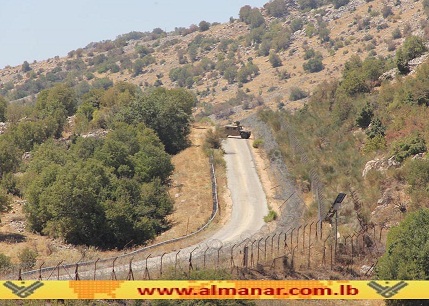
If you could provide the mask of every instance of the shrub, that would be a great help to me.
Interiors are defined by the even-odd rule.
[[[271,209],[270,209],[268,214],[265,216],[264,217],[264,221],[267,223],[273,221],[277,219],[277,213]]]
[[[394,146],[393,152],[395,156],[395,159],[399,162],[401,162],[408,157],[417,154],[422,153],[427,151],[427,148],[425,144],[425,140],[418,134],[416,134],[395,143]]]
[[[402,47],[399,49],[397,51],[395,60],[397,67],[401,73],[405,74],[410,71],[408,64],[409,61],[419,56],[424,53],[427,49],[421,37],[414,36],[410,36],[406,38],[406,39]]]
[[[291,90],[289,98],[289,100],[294,101],[300,100],[307,97],[309,95],[306,92],[298,87],[292,87]]]
[[[303,67],[304,71],[312,73],[318,72],[324,69],[324,66],[321,58],[312,58],[303,64]]]
[[[362,109],[359,114],[356,120],[356,122],[357,126],[363,128],[367,128],[371,122],[372,119],[374,115],[373,108],[368,102]]]
[[[18,257],[20,261],[21,268],[25,270],[28,270],[34,267],[35,266],[38,254],[37,252],[32,250],[27,247],[26,246],[18,255]]]
[[[262,144],[263,146],[264,141],[262,140],[264,139],[258,138],[254,140],[252,146],[255,148],[259,148]]]
[[[303,20],[300,18],[294,18],[291,22],[290,26],[293,32],[300,30],[303,28]]]
[[[8,256],[2,253],[0,253],[0,270],[1,272],[5,272],[9,271],[12,267],[12,265],[11,258]]]
[[[366,134],[369,138],[373,138],[380,135],[384,137],[385,135],[386,127],[381,123],[380,119],[376,118],[373,118],[371,121],[369,128],[366,130]]]
[[[210,23],[205,21],[201,21],[199,24],[199,31],[202,32],[207,31],[210,27]]]
[[[397,28],[393,30],[392,34],[392,38],[394,39],[398,39],[402,37],[402,36],[401,32],[399,28]]]
[[[269,58],[269,60],[273,68],[276,68],[282,66],[282,62],[280,58],[277,53],[271,52]]]

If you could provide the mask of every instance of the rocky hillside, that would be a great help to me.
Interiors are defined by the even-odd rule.
[[[194,25],[168,33],[156,28],[150,33],[133,32],[119,36],[116,40],[91,43],[85,47],[70,51],[66,57],[57,56],[43,61],[30,63],[24,62],[22,66],[8,67],[0,71],[0,94],[12,101],[24,98],[29,102],[41,90],[59,82],[66,82],[74,86],[79,95],[84,95],[92,86],[107,87],[111,82],[125,81],[139,85],[143,89],[153,86],[175,87],[179,86],[191,88],[199,97],[199,111],[207,115],[216,114],[223,119],[237,111],[240,103],[246,110],[264,104],[274,109],[285,106],[294,109],[300,108],[305,99],[321,81],[340,77],[344,64],[354,54],[366,59],[367,55],[393,57],[397,46],[401,45],[405,37],[412,34],[421,36],[425,34],[426,20],[421,3],[412,0],[392,1],[375,1],[353,0],[337,8],[332,4],[313,9],[302,9],[302,1],[285,3],[285,10],[280,14],[267,4],[261,11],[264,23],[258,27],[247,18],[245,9],[240,10],[240,18],[224,24],[211,24],[200,22],[199,26]],[[240,97],[239,90],[247,94],[247,98]]]

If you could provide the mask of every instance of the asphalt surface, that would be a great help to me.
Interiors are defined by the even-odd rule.
[[[223,148],[225,152],[224,158],[226,162],[227,174],[227,182],[230,192],[232,200],[232,213],[230,219],[221,230],[214,234],[210,239],[217,239],[225,243],[243,240],[244,236],[251,236],[257,232],[265,223],[263,219],[268,213],[266,196],[257,173],[256,169],[249,146],[249,140],[233,137],[229,137],[223,143]]]

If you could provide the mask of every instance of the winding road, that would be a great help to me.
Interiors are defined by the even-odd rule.
[[[224,159],[225,157],[227,172],[227,182],[232,201],[232,209],[231,216],[223,227],[208,238],[197,245],[192,245],[181,250],[181,254],[188,254],[194,251],[194,257],[202,256],[204,251],[200,245],[207,245],[214,249],[230,244],[241,242],[245,238],[250,237],[259,231],[264,225],[263,217],[268,214],[266,197],[259,179],[249,146],[249,140],[232,137],[225,139],[222,145],[225,152]],[[104,278],[110,275],[113,267],[97,269],[97,279]],[[148,258],[147,266],[152,268],[159,265],[162,256]],[[93,275],[93,271],[83,271],[83,269],[79,269],[79,275],[81,279],[91,279]],[[163,262],[174,262],[177,252],[163,254]],[[144,270],[146,265],[145,259],[133,262],[134,269],[140,270]],[[119,273],[124,273],[129,270],[129,265],[120,264],[115,267],[115,271]],[[37,277],[37,271],[30,271],[23,274],[25,279]],[[61,279],[70,279],[71,273],[58,276]],[[44,269],[44,273],[49,273],[48,269]]]

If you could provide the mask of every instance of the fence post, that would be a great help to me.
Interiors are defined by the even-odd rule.
[[[112,270],[111,279],[114,280],[112,279],[116,280],[117,278],[116,279],[115,267],[115,263],[118,257],[115,257],[112,264]]]
[[[96,280],[96,274],[97,268],[97,264],[100,259],[101,258],[97,258],[97,259],[94,264],[94,271],[93,280]]]
[[[148,260],[151,255],[150,253],[146,258],[145,263],[145,268],[144,277],[142,278],[147,279],[151,280],[150,279],[150,277],[148,269]]]
[[[206,264],[206,252],[207,252],[209,248],[208,245],[205,251],[204,250],[203,261],[203,267],[205,270]]]
[[[256,239],[252,242],[251,247],[251,261],[250,259],[251,263],[251,266],[254,267],[254,261],[253,246],[254,244],[257,240]]]
[[[174,274],[176,278],[177,274],[176,276],[177,269],[177,259],[178,255],[181,251],[180,249],[175,255],[175,263]]]
[[[127,280],[134,280],[134,277],[132,269],[132,263],[134,256],[130,259],[129,266],[129,271],[127,276]]]
[[[193,271],[192,259],[192,255],[194,251],[198,248],[198,246],[196,247],[190,252],[189,261],[188,274],[188,278],[190,278],[190,273],[192,269]]]
[[[302,226],[301,224],[297,229],[296,242],[297,246],[296,244],[297,248],[299,245],[299,231]]]
[[[271,258],[273,258],[273,243],[274,237],[278,234],[276,233],[272,236],[271,241]]]
[[[60,267],[59,269],[60,264],[64,261],[62,260],[58,263],[57,268],[57,280],[59,280],[59,274],[60,272],[59,271]]]
[[[270,236],[268,236],[265,238],[264,249],[264,259],[266,262],[267,256],[267,240],[268,240]]]
[[[160,262],[160,275],[162,278],[163,270],[163,258],[166,254],[166,252],[165,252],[161,255]]]
[[[41,274],[42,266],[43,266],[45,262],[42,262],[40,266],[39,267],[39,273],[38,280],[42,280],[42,272]]]
[[[248,247],[249,246],[245,245],[243,251],[243,267],[247,268],[248,266]]]
[[[75,280],[80,280],[80,278],[78,272],[79,262],[77,262],[75,266]]]
[[[260,245],[260,241],[264,240],[262,239],[264,238],[260,238],[258,241],[258,247],[257,245],[258,250],[257,255],[257,264],[259,264],[259,257]]]
[[[309,237],[308,242],[310,246],[311,240],[311,228],[314,223],[314,222],[315,221],[311,222],[309,229]]]
[[[231,249],[230,262],[231,267],[234,267],[235,263],[234,262],[233,254],[233,250],[236,245],[237,244],[234,244]]]
[[[305,230],[308,224],[305,224],[303,228],[303,236],[302,240],[303,240],[302,246],[302,250],[304,253],[305,245]]]
[[[279,244],[281,236],[283,233],[284,232],[280,232],[278,236],[277,243],[277,256],[281,255],[278,253],[280,253],[279,250]]]

